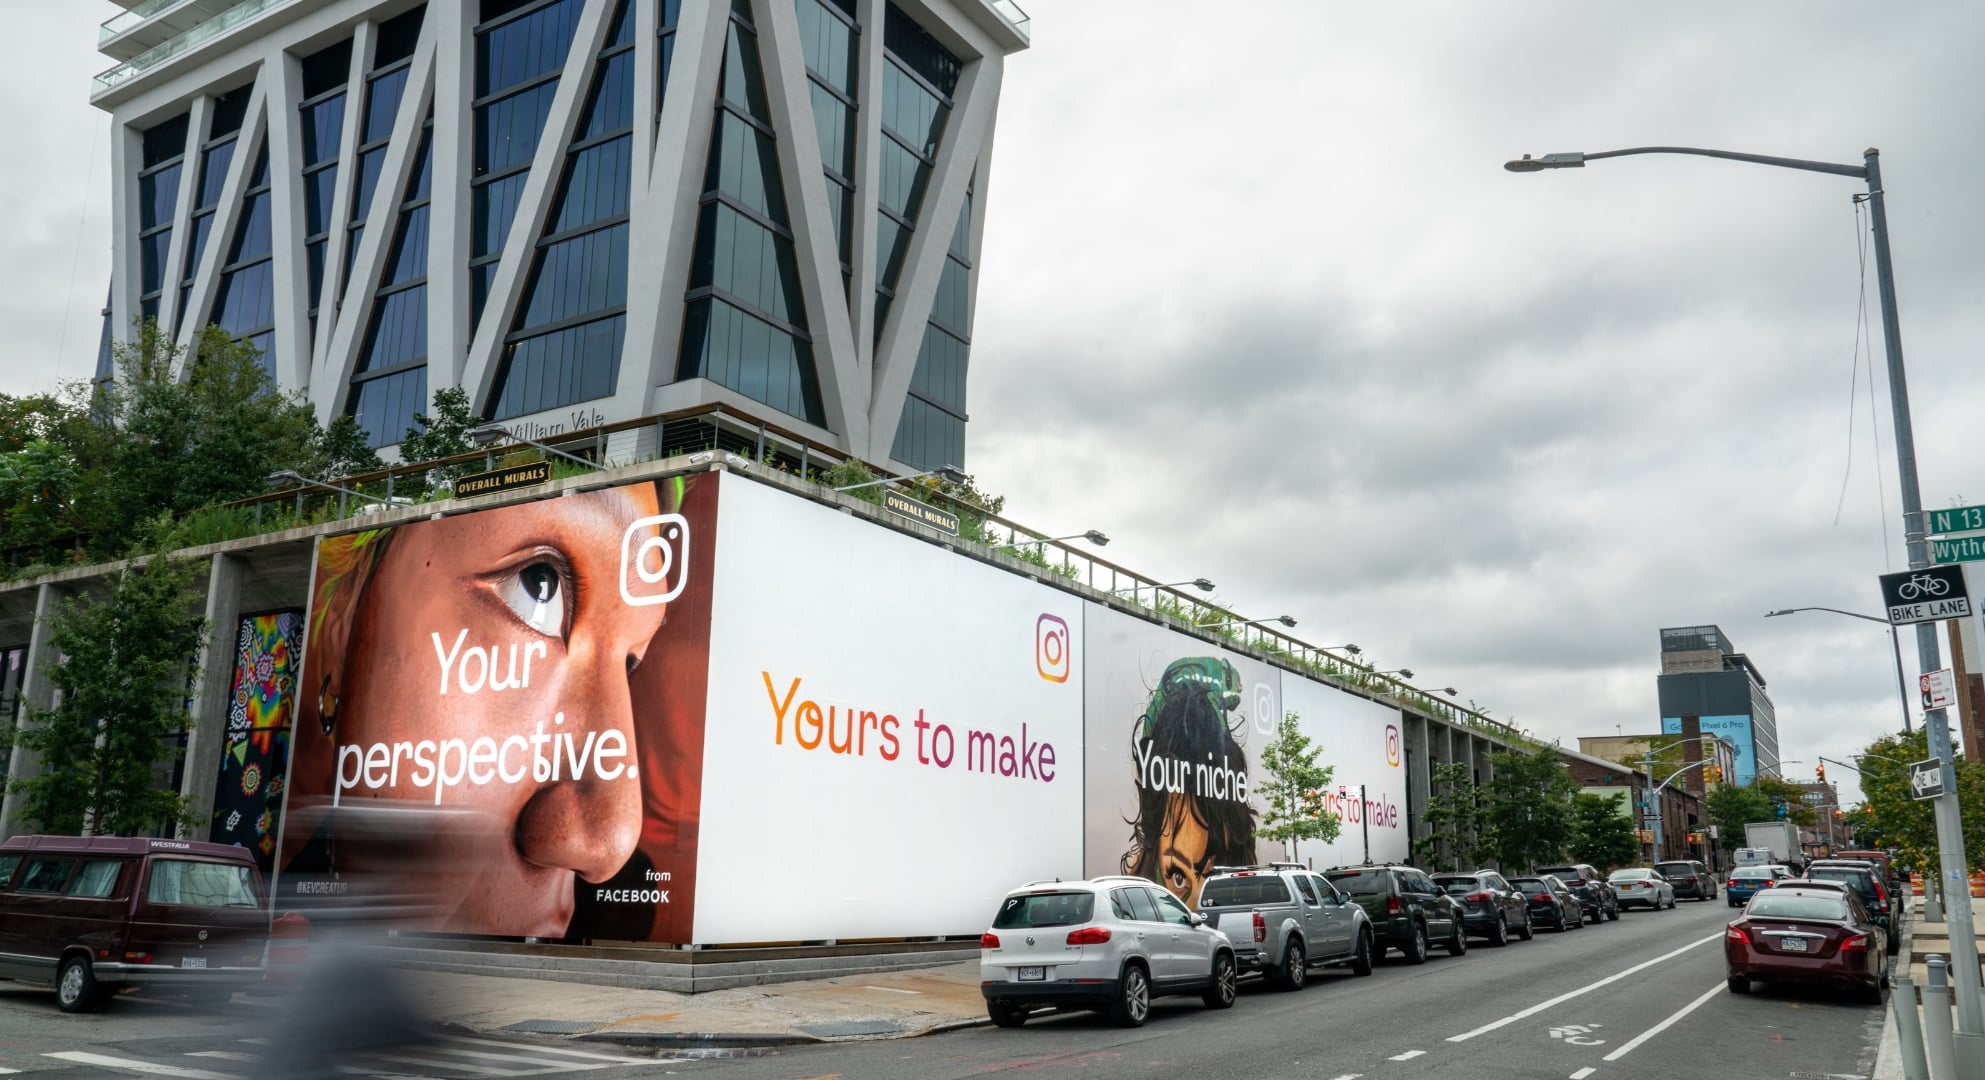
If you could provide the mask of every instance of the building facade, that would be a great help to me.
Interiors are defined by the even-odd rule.
[[[1664,734],[1681,735],[1692,720],[1703,735],[1718,735],[1734,746],[1734,760],[1729,779],[1739,784],[1749,784],[1761,773],[1777,774],[1780,762],[1778,726],[1764,678],[1748,656],[1735,650],[1718,626],[1708,625],[1661,629],[1662,668],[1656,682]]]
[[[1582,792],[1616,799],[1619,812],[1633,821],[1640,841],[1643,859],[1650,863],[1667,860],[1696,859],[1716,868],[1715,845],[1706,837],[1706,817],[1697,794],[1674,784],[1659,787],[1658,807],[1653,805],[1650,793],[1659,783],[1651,785],[1643,772],[1623,763],[1560,748],[1559,752],[1574,780],[1580,785]],[[1661,827],[1655,828],[1654,819],[1658,816]]]
[[[131,9],[104,24],[101,49],[119,64],[96,78],[92,102],[113,116],[113,269],[98,376],[111,378],[111,347],[149,317],[182,346],[210,322],[260,347],[277,385],[305,396],[323,421],[350,414],[375,446],[391,448],[443,389],[461,387],[476,413],[534,439],[701,405],[717,405],[873,463],[905,469],[964,463],[967,372],[994,124],[1006,57],[1028,46],[1028,19],[1010,0],[118,0]]]

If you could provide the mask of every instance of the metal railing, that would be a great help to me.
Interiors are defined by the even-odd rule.
[[[99,47],[139,26],[153,17],[191,0],[144,0],[146,1],[118,14],[101,24],[99,36]]]
[[[93,97],[106,93],[137,75],[186,52],[260,15],[293,2],[295,0],[243,0],[239,4],[96,76],[94,80]]]
[[[1012,0],[990,0],[990,6],[1018,32],[1021,37],[1030,40],[1030,27],[1031,17]]]

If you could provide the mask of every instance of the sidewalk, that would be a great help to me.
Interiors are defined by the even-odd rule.
[[[1908,898],[1909,918],[1905,926],[1895,971],[1899,976],[1906,969],[1910,980],[1919,991],[1929,981],[1924,957],[1934,953],[1948,956],[1950,938],[1947,922],[1926,922],[1922,917],[1923,898],[1919,895]],[[1886,1011],[1880,1046],[1873,1075],[1875,1080],[1904,1080],[1898,1032],[1893,1009]],[[1969,901],[1972,909],[1974,930],[1981,954],[1985,954],[1985,898],[1972,897]],[[1891,993],[1892,1007],[1903,1007],[1906,1003]]]
[[[987,1022],[977,959],[936,967],[689,994],[414,970],[399,973],[416,999],[435,1003],[435,1019],[482,1034],[558,1036],[639,1046],[752,1047],[863,1039],[901,1038]]]

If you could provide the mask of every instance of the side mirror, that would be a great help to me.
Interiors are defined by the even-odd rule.
[[[1208,921],[1205,915],[1198,912],[1188,912],[1188,919],[1191,926],[1198,927],[1203,927]]]

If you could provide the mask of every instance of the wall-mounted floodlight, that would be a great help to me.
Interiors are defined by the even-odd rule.
[[[1402,668],[1385,671],[1374,672],[1373,674],[1382,676],[1391,675],[1400,675],[1407,679],[1414,678],[1414,672],[1408,668]]]
[[[1083,539],[1095,546],[1106,546],[1109,542],[1109,538],[1100,531],[1092,529],[1082,533],[1056,537],[1016,541],[1008,546],[1017,548],[1036,545],[1041,545],[1075,539]]]
[[[1362,650],[1358,645],[1348,643],[1340,646],[1318,647],[1320,651],[1340,651],[1355,656],[1362,654]]]

